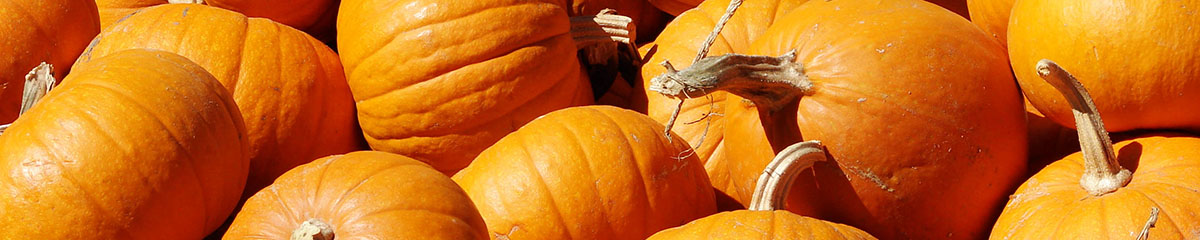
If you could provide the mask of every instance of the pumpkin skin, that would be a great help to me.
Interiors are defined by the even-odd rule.
[[[1021,185],[1007,205],[992,231],[992,239],[1134,239],[1145,225],[1153,206],[1161,209],[1156,225],[1150,229],[1150,239],[1194,239],[1200,231],[1200,205],[1194,204],[1200,197],[1200,170],[1200,138],[1180,135],[1155,135],[1115,143],[1120,164],[1133,170],[1132,180],[1124,187],[1114,192],[1101,196],[1093,196],[1080,187],[1080,177],[1084,170],[1082,153],[1073,154],[1051,164]]]
[[[652,236],[647,240],[696,239],[819,239],[836,240],[875,239],[865,232],[846,225],[829,222],[802,216],[785,210],[763,211],[739,210],[718,213],[689,223],[683,226],[662,231]]]
[[[474,205],[461,188],[446,176],[423,163],[404,156],[384,152],[363,151],[321,158],[287,172],[274,183],[251,197],[235,219],[224,239],[287,239],[302,222],[315,218],[330,224],[338,239],[487,239],[486,227]]]
[[[333,27],[334,15],[337,11],[338,1],[334,0],[275,0],[271,1],[257,0],[203,0],[203,4],[222,8],[238,12],[251,17],[267,18],[286,25],[317,35],[325,34]],[[187,3],[193,2],[195,0],[94,0],[99,9],[101,29],[105,29],[119,21],[144,8],[153,6],[180,2]]]
[[[231,92],[245,121],[251,158],[251,169],[244,197],[248,197],[291,168],[324,156],[349,152],[362,148],[359,133],[355,123],[353,102],[337,55],[322,43],[295,29],[261,18],[249,18],[235,12],[208,6],[191,4],[166,4],[148,8],[105,30],[79,59],[78,64],[125,49],[145,48],[165,50],[188,57],[209,71]]]
[[[967,6],[969,10],[970,20],[978,26],[985,32],[989,34],[1003,45],[1007,46],[1007,28],[1010,14],[1014,4],[1015,0],[967,0]]]
[[[548,1],[498,0],[468,1],[420,0],[395,1],[373,0],[347,0],[342,2],[338,20],[339,50],[357,106],[359,123],[372,149],[400,154],[426,162],[444,173],[451,174],[466,166],[481,151],[534,118],[557,109],[592,103],[593,94],[576,58],[576,47],[569,32],[569,19],[563,2]],[[425,14],[409,14],[418,10]]]
[[[664,11],[672,15],[679,15],[686,11],[701,5],[704,0],[647,0],[655,6]],[[964,17],[970,18],[968,11],[968,0],[929,0],[929,1],[954,12]],[[713,22],[715,23],[715,18]]]
[[[0,229],[0,234],[32,239],[157,239],[167,236],[190,239],[202,238],[221,224],[238,202],[248,172],[248,159],[245,131],[241,117],[230,94],[201,67],[181,56],[156,50],[128,50],[78,66],[63,82],[11,126],[0,138],[0,189],[5,197],[0,199],[0,222],[8,227]]]
[[[99,31],[98,21],[95,3],[90,0],[48,0],[44,1],[7,1],[0,6],[0,33],[0,61],[0,123],[10,123],[16,119],[21,106],[20,102],[23,94],[25,74],[42,62],[46,62],[54,66],[54,76],[58,79],[62,79],[70,69],[70,65]]]
[[[794,63],[799,64],[811,85],[807,93],[797,88],[764,88],[726,96],[724,147],[738,154],[726,154],[734,181],[743,181],[737,186],[753,186],[755,176],[777,150],[805,139],[822,139],[834,161],[817,163],[814,172],[796,181],[788,209],[799,214],[856,226],[882,239],[983,238],[995,213],[1022,176],[1026,166],[1026,127],[1019,92],[1012,82],[1002,47],[973,25],[943,8],[917,1],[870,2],[833,0],[807,2],[778,20],[757,38],[745,53],[761,56],[781,56],[796,49]],[[798,101],[762,102],[747,99],[770,99],[753,92],[758,91],[804,94]],[[743,204],[751,196],[730,194]],[[750,11],[734,14],[767,15]]]
[[[1200,101],[1200,70],[1194,67],[1200,65],[1200,31],[1189,30],[1190,26],[1200,25],[1200,15],[1195,15],[1182,5],[1200,5],[1200,1],[1168,1],[1071,0],[1067,1],[1019,1],[1013,6],[1008,32],[1009,53],[1016,77],[1029,101],[1050,119],[1064,126],[1073,126],[1072,111],[1055,89],[1040,79],[1033,70],[1036,62],[1041,59],[1052,59],[1076,76],[1090,92],[1104,118],[1108,132],[1118,132],[1139,129],[1179,129],[1200,130],[1200,111],[1195,111],[1195,103]],[[1061,9],[1061,11],[1048,11],[1044,9]]]
[[[468,166],[453,177],[475,203],[486,223],[492,239],[643,239],[660,230],[681,225],[695,219],[715,213],[714,194],[702,167],[694,155],[679,155],[688,149],[687,144],[675,136],[670,142],[662,135],[663,126],[636,112],[609,106],[588,106],[568,108],[550,113],[529,123],[491,146]]]
[[[741,196],[740,201],[748,201],[754,187],[753,179],[757,177],[757,172],[750,170],[745,171],[753,175],[742,176],[734,175],[741,172],[733,169],[724,156],[726,150],[724,137],[726,99],[727,93],[722,91],[685,100],[672,131],[688,142],[695,150],[713,185],[722,195]],[[715,0],[701,5],[697,9],[681,14],[663,30],[656,41],[658,45],[642,69],[642,87],[647,103],[646,112],[650,117],[663,124],[668,122],[679,101],[650,90],[650,80],[667,71],[660,63],[670,61],[678,70],[690,66],[700,48],[703,41],[711,32],[716,22],[724,14],[729,0]],[[749,0],[744,2],[730,19],[710,49],[709,57],[728,53],[747,51],[752,43],[773,23],[806,0]],[[743,208],[736,202],[722,202],[722,210]],[[750,181],[739,181],[735,179],[750,179]],[[757,14],[764,12],[775,14]]]

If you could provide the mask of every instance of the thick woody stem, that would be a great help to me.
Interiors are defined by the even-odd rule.
[[[588,15],[571,17],[571,34],[576,43],[578,49],[583,49],[590,64],[602,63],[616,56],[619,44],[624,45],[634,46],[636,29],[630,17],[619,15],[613,9],[605,9],[596,15]]]
[[[779,152],[763,171],[758,180],[748,209],[752,211],[771,211],[784,209],[785,200],[786,196],[799,173],[811,167],[817,162],[826,160],[825,153],[820,142],[815,139],[794,144]]]
[[[332,226],[316,218],[312,218],[302,223],[298,228],[294,230],[289,240],[333,240],[335,236]]]
[[[701,47],[693,60],[693,65],[706,57],[711,47],[729,20],[738,9],[742,3],[742,0],[732,0],[727,7],[726,11],[715,25],[713,30],[701,45]],[[664,133],[667,139],[671,139],[671,130],[678,117],[686,98],[679,98],[680,100],[665,126]],[[676,72],[669,62],[665,61],[661,64],[667,68],[667,75]]]
[[[39,101],[55,86],[56,80],[53,75],[53,65],[42,62],[28,73],[25,78],[22,100],[19,114],[23,114],[26,112]],[[0,125],[0,135],[11,125],[9,124]]]
[[[1061,93],[1072,107],[1075,119],[1077,132],[1082,152],[1083,152],[1085,169],[1080,181],[1081,187],[1093,195],[1098,196],[1112,192],[1128,184],[1131,179],[1131,172],[1121,167],[1114,151],[1111,140],[1097,109],[1089,93],[1076,78],[1052,61],[1044,59],[1037,63],[1036,68],[1038,74]]]
[[[804,73],[803,66],[794,62],[795,50],[778,57],[730,54],[702,59],[685,69],[676,71],[669,63],[665,65],[668,72],[651,79],[649,89],[671,97],[686,98],[702,96],[720,89],[753,101],[760,108],[775,109],[780,107],[785,103],[804,95],[811,95],[813,91],[813,84]]]

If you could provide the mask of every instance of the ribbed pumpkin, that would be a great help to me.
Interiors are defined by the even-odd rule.
[[[1007,46],[1007,28],[1011,11],[1016,0],[966,0],[971,21],[981,28],[985,32],[989,34],[1003,45]]]
[[[740,200],[747,202],[754,188],[755,170],[744,171],[754,175],[736,176],[740,169],[733,169],[724,156],[726,150],[724,136],[725,122],[726,92],[716,91],[704,96],[685,100],[671,130],[689,143],[703,163],[713,185],[722,195],[741,196]],[[712,31],[716,22],[724,15],[730,0],[713,0],[701,5],[695,10],[681,14],[665,28],[655,42],[659,43],[642,69],[643,88],[647,103],[646,112],[652,118],[661,123],[667,123],[679,104],[679,100],[649,90],[650,80],[667,71],[661,63],[668,60],[677,68],[687,68],[696,56],[704,40]],[[731,16],[709,50],[709,56],[748,51],[752,42],[758,39],[763,31],[806,0],[747,0],[738,8],[738,12]],[[744,208],[737,202],[722,201],[722,209]]]
[[[1118,132],[1139,129],[1177,129],[1200,130],[1200,111],[1196,111],[1196,103],[1200,101],[1200,64],[1200,32],[1190,28],[1200,25],[1200,17],[1191,6],[1200,6],[1200,1],[1131,0],[1031,0],[1018,2],[1013,6],[1008,33],[1009,51],[1013,68],[1023,91],[1033,105],[1048,117],[1063,126],[1074,126],[1071,110],[1054,88],[1040,79],[1034,71],[1035,63],[1041,59],[1052,59],[1077,76],[1096,101],[1099,111],[1104,114],[1107,131]]]
[[[816,164],[814,174],[798,180],[788,201],[789,210],[805,215],[856,226],[884,239],[983,238],[994,214],[1023,174],[1026,164],[1026,126],[1018,90],[1011,79],[1002,47],[969,22],[940,7],[918,1],[831,0],[807,2],[781,18],[765,30],[735,37],[728,31],[723,38],[749,42],[746,36],[758,36],[745,52],[706,58],[685,69],[652,78],[650,89],[676,97],[696,97],[720,90],[730,91],[725,102],[724,145],[732,181],[742,181],[736,186],[753,186],[758,173],[778,150],[804,139],[822,139],[835,162]],[[739,9],[736,15],[767,15],[771,13]],[[744,203],[750,196],[731,194],[734,198]],[[741,28],[732,21],[725,31]]]
[[[660,9],[673,15],[680,15],[685,11],[699,6],[704,1],[700,0],[646,0],[648,1]],[[969,17],[968,12],[967,0],[929,0],[929,1],[954,12],[964,17]]]
[[[486,228],[476,208],[461,188],[448,177],[425,164],[407,157],[383,152],[363,151],[325,157],[288,171],[274,183],[251,197],[237,217],[223,239],[317,239],[488,239]]]
[[[1012,197],[992,231],[992,239],[1196,239],[1200,234],[1200,206],[1200,174],[1200,138],[1175,134],[1155,134],[1112,144],[1095,103],[1086,89],[1061,67],[1048,60],[1040,60],[1035,71],[1062,94],[1072,108],[1079,135],[1082,152],[1071,155],[1048,166],[1023,184]]]
[[[144,8],[159,5],[177,3],[193,3],[204,4],[231,10],[253,17],[267,18],[298,29],[318,35],[323,34],[332,28],[338,4],[338,0],[94,0],[99,8],[102,30],[109,27]]]
[[[159,239],[165,237],[188,239],[202,238],[221,224],[238,203],[248,171],[248,158],[244,126],[231,95],[204,69],[183,57],[171,53],[152,50],[128,50],[76,66],[67,78],[0,136],[0,196],[0,225],[0,234],[25,239]]]
[[[55,66],[54,76],[59,79],[63,78],[70,68],[70,64],[75,60],[99,30],[95,3],[90,0],[43,0],[41,1],[5,1],[0,4],[0,56],[0,123],[10,123],[17,118],[23,91],[25,74],[42,62],[46,62]]]
[[[485,221],[493,239],[643,239],[660,230],[681,225],[693,220],[715,213],[714,193],[695,155],[680,155],[689,149],[680,138],[665,139],[662,125],[636,112],[609,106],[589,106],[563,109],[538,118],[489,147],[466,168],[453,177],[474,201]]]
[[[349,152],[361,148],[359,132],[355,126],[353,102],[336,54],[325,45],[297,30],[262,18],[248,18],[238,13],[209,6],[190,4],[165,4],[144,9],[139,13],[103,31],[78,61],[80,65],[119,50],[140,48],[159,49],[180,54],[196,62],[210,72],[231,92],[245,120],[251,159],[251,170],[245,197],[268,185],[278,176],[291,168],[324,156]]]
[[[665,230],[655,234],[647,239],[654,240],[687,239],[853,239],[876,239],[865,232],[854,227],[801,216],[784,210],[784,201],[793,180],[816,162],[826,160],[825,154],[818,141],[808,141],[795,144],[780,152],[763,172],[758,181],[750,209],[718,213],[689,223],[683,226]]]
[[[426,162],[442,172],[451,174],[466,166],[482,150],[536,117],[558,109],[591,103],[593,96],[586,78],[581,74],[566,8],[561,1],[501,0],[457,1],[438,0],[344,0],[341,6],[338,23],[339,49],[357,105],[359,123],[370,146],[376,150],[398,153]]]

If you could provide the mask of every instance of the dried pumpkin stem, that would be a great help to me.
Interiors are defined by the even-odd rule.
[[[1157,222],[1158,217],[1160,209],[1156,207],[1151,207],[1151,213],[1147,221],[1143,227],[1136,240],[1145,240],[1149,238],[1149,230],[1154,227]]]
[[[1093,100],[1088,92],[1076,78],[1052,61],[1044,59],[1037,63],[1036,68],[1038,75],[1044,79],[1064,96],[1073,109],[1080,145],[1085,159],[1085,169],[1080,181],[1081,186],[1091,194],[1097,196],[1112,192],[1128,184],[1131,179],[1131,172],[1121,167],[1115,154],[1111,140]]]
[[[629,45],[636,56],[636,48],[633,44],[636,39],[636,28],[630,17],[619,15],[613,9],[604,9],[596,15],[575,16],[570,18],[571,26],[571,34],[576,43],[577,48],[583,50],[590,64],[602,63],[617,56],[619,50],[618,45]]]
[[[703,59],[682,70],[675,70],[669,63],[664,65],[668,72],[651,79],[649,89],[671,97],[686,98],[701,96],[719,90],[724,90],[752,101],[761,108],[774,109],[782,107],[783,103],[794,100],[803,95],[812,95],[813,85],[804,72],[803,65],[794,62],[795,50],[781,56],[775,57],[735,54],[729,54]]]
[[[768,164],[759,177],[748,209],[754,211],[768,211],[785,209],[785,198],[799,173],[811,167],[817,162],[826,160],[824,149],[820,141],[811,140],[794,144],[784,149]]]
[[[332,226],[316,218],[312,218],[302,223],[298,228],[294,230],[289,240],[333,240],[335,236]]]
[[[702,59],[706,58],[711,47],[729,20],[737,10],[742,3],[742,0],[732,0],[727,7],[725,12],[715,25],[712,32],[707,36],[701,47],[692,62],[694,64]],[[667,139],[671,139],[671,130],[678,117],[678,115],[682,109],[684,102],[686,98],[679,98],[679,101],[668,121],[665,126],[664,134]],[[668,69],[668,74],[675,73],[674,69],[668,61],[664,61],[662,64]]]
[[[55,86],[56,80],[53,75],[53,65],[42,62],[28,73],[25,78],[22,100],[19,114],[23,114],[26,112],[39,101]],[[0,135],[11,125],[9,124],[0,125]]]

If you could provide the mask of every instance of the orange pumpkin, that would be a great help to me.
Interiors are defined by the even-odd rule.
[[[865,232],[854,227],[801,216],[784,210],[784,200],[793,180],[817,161],[825,161],[825,154],[818,141],[808,141],[795,144],[780,152],[763,172],[758,181],[750,209],[718,213],[689,223],[683,226],[665,230],[655,234],[647,239],[654,240],[690,239],[876,239]]]
[[[1112,144],[1095,103],[1083,85],[1059,66],[1048,60],[1040,60],[1036,66],[1038,75],[1063,95],[1073,110],[1082,152],[1071,155],[1048,166],[1023,184],[1012,197],[992,231],[992,239],[1025,239],[1030,238],[1059,239],[1194,239],[1200,231],[1200,205],[1195,204],[1200,198],[1200,147],[1200,138],[1175,134],[1156,134]]]
[[[376,150],[397,153],[426,162],[442,172],[451,174],[466,166],[482,150],[536,117],[558,109],[591,103],[593,98],[587,79],[581,74],[567,12],[561,1],[482,0],[474,1],[414,0],[401,1],[366,0],[345,0],[340,11],[338,23],[340,53],[357,106],[359,123],[370,146]]]
[[[1071,110],[1054,88],[1040,79],[1034,71],[1035,63],[1041,59],[1053,59],[1079,77],[1095,99],[1100,112],[1104,114],[1107,131],[1118,132],[1139,129],[1177,129],[1200,130],[1200,111],[1195,111],[1195,103],[1200,101],[1200,71],[1196,70],[1200,63],[1200,31],[1190,29],[1200,23],[1200,15],[1186,5],[1200,5],[1200,1],[1130,0],[1080,0],[1038,1],[1018,1],[1013,7],[1008,32],[1009,53],[1014,71],[1023,91],[1033,105],[1048,117],[1063,126],[1074,126]]]
[[[299,31],[262,18],[248,18],[238,13],[213,7],[190,4],[167,4],[147,8],[102,32],[79,60],[81,64],[123,49],[148,48],[169,51],[188,57],[209,71],[231,92],[245,120],[251,159],[251,167],[245,198],[268,185],[278,176],[294,167],[320,157],[348,152],[361,148],[359,133],[355,123],[353,103],[337,55],[325,45]]]
[[[0,225],[0,234],[28,239],[153,239],[168,236],[189,239],[200,239],[219,226],[239,201],[248,170],[248,159],[245,129],[232,97],[213,76],[196,64],[179,55],[153,50],[129,50],[115,53],[75,67],[67,78],[0,136],[0,195]]]
[[[720,90],[730,91],[725,102],[724,141],[731,179],[739,186],[754,186],[754,178],[776,151],[804,139],[822,139],[835,162],[817,164],[813,175],[799,179],[788,202],[789,210],[806,215],[856,226],[884,239],[979,238],[985,235],[995,211],[1023,174],[1026,164],[1026,127],[1018,89],[1011,80],[1003,48],[972,24],[937,5],[915,1],[832,0],[806,2],[759,32],[745,31],[744,36],[759,36],[752,41],[726,33],[724,38],[750,43],[747,51],[708,58],[652,79],[650,89],[678,98],[700,96]],[[770,15],[762,12],[739,9],[737,15]],[[748,29],[731,20],[725,31],[741,29]],[[730,194],[744,204],[749,197],[743,194]],[[719,1],[709,1],[704,4],[724,4]]]
[[[969,10],[970,20],[978,26],[985,32],[989,34],[1003,45],[1007,46],[1007,28],[1011,11],[1015,0],[967,0],[967,6]]]
[[[715,202],[712,190],[700,164],[694,155],[681,155],[689,149],[680,138],[667,139],[662,135],[663,126],[636,112],[609,106],[588,106],[563,109],[542,116],[502,139],[479,155],[471,164],[453,177],[474,201],[494,239],[643,239],[660,230],[681,225],[695,219],[715,213]]]
[[[59,79],[63,78],[70,68],[70,64],[75,60],[99,30],[95,3],[90,0],[45,0],[41,1],[8,1],[0,4],[0,34],[0,88],[0,123],[9,123],[16,119],[21,106],[25,74],[43,61],[56,66],[54,76]]]
[[[288,171],[274,183],[251,197],[235,219],[224,239],[286,239],[301,236],[318,239],[417,239],[487,239],[486,227],[477,210],[462,189],[446,176],[423,163],[407,157],[383,152],[364,151],[325,157]]]
[[[94,0],[99,8],[102,29],[105,29],[126,18],[144,8],[164,4],[191,3],[204,4],[231,10],[253,17],[267,18],[292,27],[317,35],[326,34],[333,26],[338,4],[338,0],[271,0],[267,1],[261,0]]]
[[[660,9],[666,12],[677,16],[688,10],[699,6],[704,1],[700,0],[646,0],[648,1]],[[964,17],[970,18],[968,11],[967,0],[927,0],[954,12]]]

